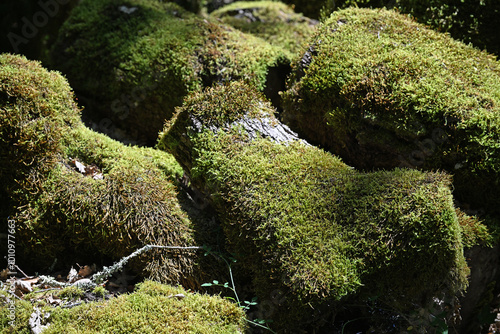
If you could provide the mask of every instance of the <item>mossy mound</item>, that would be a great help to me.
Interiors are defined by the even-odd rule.
[[[287,91],[283,95],[284,119],[287,124],[310,140],[338,154],[348,163],[361,169],[388,168],[402,166],[426,169],[443,169],[454,175],[454,194],[464,208],[470,205],[476,208],[484,208],[491,214],[499,214],[500,181],[500,64],[493,56],[433,31],[394,11],[362,9],[346,9],[335,13],[321,25],[301,58],[295,60]]]
[[[455,292],[465,287],[467,267],[464,260],[459,226],[452,200],[449,177],[443,174],[401,169],[371,173],[358,172],[327,152],[297,141],[280,143],[244,130],[251,122],[279,122],[274,118],[271,106],[244,84],[234,83],[212,88],[188,98],[161,135],[159,146],[170,151],[189,171],[192,184],[209,195],[222,220],[228,241],[242,266],[252,271],[259,300],[280,311],[264,313],[275,320],[275,328],[296,331],[318,325],[331,314],[340,303],[354,296],[378,297],[404,313],[414,300],[429,298],[439,291]],[[236,96],[250,96],[244,102]]]
[[[310,18],[316,19],[320,17],[320,13],[324,7],[329,5],[328,8],[332,7],[330,0],[283,0],[283,2],[287,4],[297,13],[302,13],[306,16]],[[245,1],[223,0],[208,0],[205,1],[208,11],[211,12],[221,8],[228,5],[239,2],[247,2]],[[256,3],[262,1],[250,1]]]
[[[265,40],[271,44],[278,46],[287,51],[290,58],[302,48],[304,44],[314,32],[314,28],[318,22],[310,19],[300,14],[295,13],[292,8],[283,3],[274,1],[239,1],[223,7],[211,13],[211,16],[218,18],[224,23],[236,28],[244,32],[253,34]]]
[[[50,314],[47,318],[42,319],[42,324],[49,324],[43,333],[171,333],[209,333],[218,334],[243,333],[246,327],[245,312],[235,304],[219,297],[200,294],[189,292],[179,287],[174,287],[150,281],[146,281],[138,286],[135,292],[104,301],[88,303],[70,308],[54,307],[43,301],[38,301],[36,306],[41,315]],[[35,308],[29,301],[19,301],[15,299],[15,326],[11,327],[9,323],[9,312],[6,300],[14,297],[0,292],[1,299],[0,304],[0,332],[26,334],[32,333],[28,321]],[[185,297],[175,297],[181,294]]]
[[[5,213],[10,204],[15,189],[21,184],[29,192],[37,193],[36,181],[40,173],[44,173],[52,167],[56,160],[62,134],[61,129],[79,123],[79,111],[73,100],[73,94],[65,79],[56,73],[48,72],[36,63],[27,61],[23,58],[7,54],[1,54],[0,59],[0,155],[1,162],[0,173],[0,212]],[[28,184],[25,180],[31,180]]]
[[[59,161],[41,183],[37,198],[26,196],[29,202],[18,205],[13,219],[22,224],[18,233],[22,235],[23,245],[28,251],[27,258],[32,261],[37,258],[38,264],[49,265],[56,257],[63,262],[71,261],[71,256],[78,258],[79,254],[104,255],[114,259],[118,259],[147,244],[190,246],[199,244],[193,237],[192,222],[179,203],[178,191],[173,182],[176,174],[180,172],[179,166],[172,157],[153,150],[125,146],[101,134],[95,133],[82,125],[75,129],[69,129],[63,144],[63,152]],[[193,251],[159,252],[155,251],[142,257],[133,267],[148,277],[172,283],[182,283],[195,289],[197,283],[192,278],[196,255]],[[102,179],[96,179],[91,175],[84,175],[73,166],[75,160],[90,168],[101,171]],[[25,188],[18,191],[25,193]]]
[[[243,79],[263,90],[271,68],[289,63],[283,51],[258,38],[200,17],[185,10],[173,3],[165,3],[154,0],[85,0],[75,9],[61,30],[52,54],[53,66],[65,73],[73,88],[82,99],[87,99],[86,105],[96,123],[106,116],[116,127],[124,130],[127,138],[148,144],[154,143],[165,119],[171,117],[175,106],[181,105],[184,95],[212,83]]]
[[[73,95],[65,79],[56,72],[48,72],[37,63],[18,56],[1,55],[0,77],[1,89],[0,119],[2,179],[2,195],[8,202],[2,208],[2,215],[16,221],[16,241],[18,261],[39,269],[50,266],[57,257],[60,263],[74,263],[78,259],[92,260],[102,255],[118,259],[147,244],[175,246],[190,246],[208,244],[208,234],[203,226],[193,231],[194,224],[208,220],[200,211],[198,216],[188,215],[186,207],[189,203],[175,185],[175,176],[183,171],[171,155],[152,149],[129,147],[84,127],[79,118],[79,111],[73,101]],[[155,279],[196,288],[203,282],[195,278],[195,271],[200,274],[204,270],[195,267],[199,254],[189,251],[153,251],[134,263],[134,268]]]
[[[14,178],[27,177],[31,171],[45,164],[53,163],[58,151],[61,138],[63,134],[61,129],[76,125],[79,121],[79,111],[73,100],[73,93],[64,78],[57,73],[45,71],[38,63],[28,61],[24,58],[2,53],[0,57],[0,101],[1,105],[0,114],[0,155],[1,159],[0,176],[0,184],[5,185],[10,184]]]
[[[474,45],[489,52],[500,55],[500,36],[498,33],[498,21],[500,17],[500,2],[493,0],[475,0],[471,1],[451,0],[432,0],[424,2],[412,0],[399,0],[395,1],[377,0],[341,0],[333,2],[327,4],[327,10],[331,10],[353,6],[377,8],[387,7],[396,9],[402,13],[410,14],[419,22],[425,24],[438,31],[448,33],[454,38]]]

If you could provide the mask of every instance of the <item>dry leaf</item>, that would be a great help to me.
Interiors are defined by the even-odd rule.
[[[95,164],[93,164],[88,166],[87,165],[85,175],[93,175],[100,172],[98,168]]]
[[[31,284],[35,284],[38,283],[39,279],[39,277],[31,277],[27,278],[22,278],[21,280],[25,282],[27,282]]]
[[[103,175],[98,167],[94,164],[87,166],[86,176],[87,175],[91,175],[93,179],[97,180],[102,179],[103,179]]]
[[[103,179],[103,175],[97,165],[93,164],[86,166],[82,163],[75,159],[73,159],[72,162],[80,173],[86,176],[91,176],[93,179],[98,180]]]
[[[93,179],[97,180],[101,180],[103,179],[103,175],[102,173],[98,173],[93,175]]]
[[[58,298],[55,298],[51,295],[49,295],[46,300],[49,304],[53,305],[57,305],[56,306],[62,303],[62,300]]]
[[[75,167],[77,168],[80,173],[85,174],[86,169],[85,165],[81,163],[77,160],[75,158],[74,163]]]
[[[75,282],[79,277],[78,276],[78,272],[73,268],[72,267],[67,277],[68,282],[71,283]]]
[[[119,285],[115,283],[110,281],[109,283],[108,281],[108,288],[120,288],[120,285]]]
[[[9,277],[10,273],[11,273],[9,269],[5,269],[0,272],[0,278],[1,280],[5,280]]]
[[[94,271],[90,266],[86,265],[82,267],[81,267],[79,271],[78,270],[78,275],[81,277],[86,277],[94,273]]]
[[[23,281],[19,279],[14,282],[15,290],[15,294],[18,296],[22,296],[24,292],[25,293],[28,293],[33,291],[33,289],[31,287],[31,283],[28,281]]]

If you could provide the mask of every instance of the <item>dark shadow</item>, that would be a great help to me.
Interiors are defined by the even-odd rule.
[[[288,64],[278,64],[277,66],[269,68],[269,70],[266,79],[266,85],[264,89],[264,94],[270,101],[273,106],[277,109],[278,113],[281,113],[283,109],[281,106],[281,98],[279,94],[280,91],[286,91],[286,80],[291,71],[291,66]]]

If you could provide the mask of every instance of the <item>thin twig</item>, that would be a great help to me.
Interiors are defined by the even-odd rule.
[[[60,288],[46,288],[48,289],[44,289],[33,291],[33,293],[39,293],[55,290],[60,290]]]
[[[150,246],[148,247],[155,248],[172,249],[181,249],[185,250],[192,249],[203,249],[203,247],[199,246],[188,246],[184,247],[180,246],[170,246],[152,245],[148,245],[143,248]]]
[[[188,246],[184,247],[180,246],[171,246],[151,245],[147,245],[135,251],[131,254],[121,259],[121,260],[109,267],[104,267],[103,270],[93,275],[91,279],[95,284],[99,284],[109,277],[115,272],[121,270],[128,261],[132,258],[142,253],[154,248],[161,249],[180,249],[184,250],[195,249],[203,249],[203,247],[195,246]]]
[[[134,257],[142,253],[154,248],[159,249],[169,249],[192,250],[196,250],[203,249],[203,247],[197,246],[173,246],[151,245],[146,245],[127,256],[121,259],[110,267],[103,267],[103,270],[93,275],[90,280],[86,286],[80,286],[80,288],[85,289],[89,289],[95,287],[103,282],[114,273],[122,269],[129,260]],[[40,283],[48,285],[54,287],[65,287],[73,284],[57,282],[54,278],[47,276],[40,276]]]
[[[264,329],[266,329],[275,334],[277,334],[276,332],[272,330],[269,326],[265,326],[259,323],[249,320],[245,318],[246,321],[253,325],[260,327]]]
[[[24,273],[17,265],[14,265],[18,271],[19,270],[25,277],[25,278],[29,278],[29,276]]]
[[[16,298],[20,300],[23,300],[13,292],[9,290],[8,292]]]
[[[61,308],[71,308],[82,304],[82,302],[77,302],[70,304],[62,305]]]

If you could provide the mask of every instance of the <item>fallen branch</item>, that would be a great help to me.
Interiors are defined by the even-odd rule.
[[[85,284],[77,284],[80,280],[73,283],[64,283],[56,281],[53,277],[47,276],[40,276],[40,283],[52,287],[65,287],[73,285],[78,285],[79,288],[85,289],[89,289],[93,288],[98,285],[103,283],[105,280],[116,272],[121,270],[126,264],[129,260],[145,252],[155,248],[158,249],[178,249],[182,250],[203,249],[203,247],[197,246],[188,246],[186,247],[178,246],[146,245],[127,256],[121,259],[110,267],[103,267],[103,270],[93,275],[89,281],[85,282]]]

